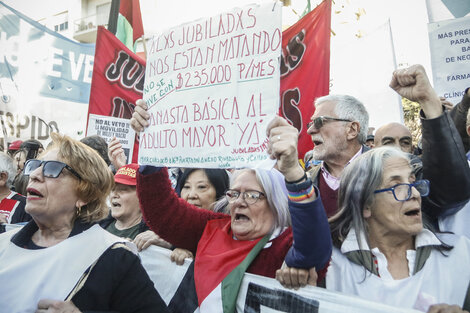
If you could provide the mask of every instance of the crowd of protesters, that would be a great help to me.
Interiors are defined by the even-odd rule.
[[[301,166],[298,159],[298,130],[279,116],[267,125],[268,155],[277,162],[273,169],[169,169],[128,163],[117,138],[108,143],[98,136],[86,137],[79,141],[53,133],[51,144],[45,148],[37,140],[15,141],[0,156],[0,287],[2,312],[170,312],[142,265],[137,253],[153,245],[170,249],[171,260],[181,265],[185,259],[194,259],[194,280],[201,312],[216,312],[206,300],[216,296],[212,287],[222,283],[225,293],[238,294],[243,273],[249,273],[275,278],[285,287],[296,289],[312,285],[377,302],[433,313],[461,313],[470,311],[470,232],[466,224],[470,219],[470,88],[466,90],[462,101],[453,108],[435,93],[422,66],[415,65],[394,72],[389,86],[400,95],[419,104],[422,132],[420,156],[416,155],[410,130],[400,122],[381,125],[374,134],[368,134],[369,118],[365,105],[351,95],[329,95],[315,100],[315,110],[307,129],[315,148],[305,155],[305,167]],[[147,107],[143,100],[138,100],[130,124],[137,132],[149,127]],[[224,312],[236,312],[233,302],[224,308]]]

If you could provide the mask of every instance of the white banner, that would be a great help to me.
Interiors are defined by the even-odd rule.
[[[151,164],[160,166],[217,168],[252,167],[268,158],[267,149],[266,127],[278,111],[280,82],[279,63],[282,42],[281,19],[281,3],[268,3],[237,8],[210,18],[202,19],[173,28],[154,38],[149,42],[145,78],[144,97],[149,107],[150,125],[140,137],[139,164]]]
[[[85,128],[94,56],[94,44],[83,44],[72,41],[32,20],[11,8],[0,2],[0,117],[7,132],[6,138],[10,142],[17,139],[37,139],[46,144],[51,131],[58,131],[69,135],[77,139],[83,137]],[[0,137],[4,133],[0,131]]]
[[[355,297],[348,296],[317,287],[307,286],[298,290],[292,290],[282,287],[279,282],[273,279],[251,274],[245,274],[237,300],[237,312],[292,312],[301,313],[305,312],[334,313],[342,312],[355,313],[418,313],[419,311],[395,307],[368,301]],[[155,246],[151,246],[140,253],[142,263],[164,301],[169,307],[171,312],[198,312],[196,295],[191,271],[193,267],[192,262],[186,259],[184,265],[180,266],[170,260],[170,250]]]
[[[103,138],[108,143],[115,137],[119,140],[126,156],[126,164],[131,163],[135,138],[135,131],[131,128],[129,119],[118,118],[114,117],[98,115],[94,114],[90,114],[88,123],[87,132],[87,136],[97,135]]]
[[[454,104],[458,103],[462,98],[466,88],[470,87],[470,16],[461,18],[428,24],[430,48],[431,52],[431,60],[433,72],[434,88],[439,96],[442,96]]]

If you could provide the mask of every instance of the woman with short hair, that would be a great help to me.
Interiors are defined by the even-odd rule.
[[[0,291],[2,312],[45,312],[51,309],[74,312],[87,311],[153,312],[167,312],[166,306],[156,290],[142,266],[138,257],[132,251],[135,247],[121,239],[103,230],[96,222],[106,216],[108,211],[106,199],[114,183],[112,174],[101,157],[91,148],[66,136],[52,133],[53,144],[37,159],[28,160],[25,164],[24,174],[29,176],[26,210],[32,217],[32,221],[19,230],[10,231],[0,235]]]

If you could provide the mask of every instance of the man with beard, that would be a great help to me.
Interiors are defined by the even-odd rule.
[[[308,171],[308,173],[314,183],[319,189],[328,218],[337,212],[337,204],[339,183],[341,174],[345,166],[365,151],[370,149],[364,145],[367,137],[368,123],[369,117],[366,109],[362,103],[354,97],[346,95],[329,95],[316,99],[315,104],[315,110],[307,129],[307,133],[311,135],[312,140],[314,144],[313,155],[313,159],[323,161]]]

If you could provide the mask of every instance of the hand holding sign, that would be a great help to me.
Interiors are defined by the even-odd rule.
[[[120,141],[115,137],[113,137],[113,138],[108,144],[108,156],[116,170],[125,165],[127,160],[124,150]]]
[[[296,181],[302,178],[304,171],[298,161],[297,145],[298,139],[298,130],[287,122],[286,120],[280,117],[275,117],[275,119],[270,122],[267,128],[267,135],[269,138],[268,153],[272,159],[277,159],[277,165],[279,170],[285,177],[286,181]]]
[[[315,267],[309,269],[293,268],[285,266],[282,268],[276,271],[276,279],[280,282],[283,287],[291,289],[292,288],[296,290],[307,285],[317,286],[317,282],[318,276],[316,272]]]
[[[149,126],[149,122],[148,121],[150,117],[150,116],[147,111],[148,107],[143,99],[139,99],[136,101],[136,105],[134,109],[134,112],[131,119],[131,127],[137,132],[142,132],[145,128]]]

